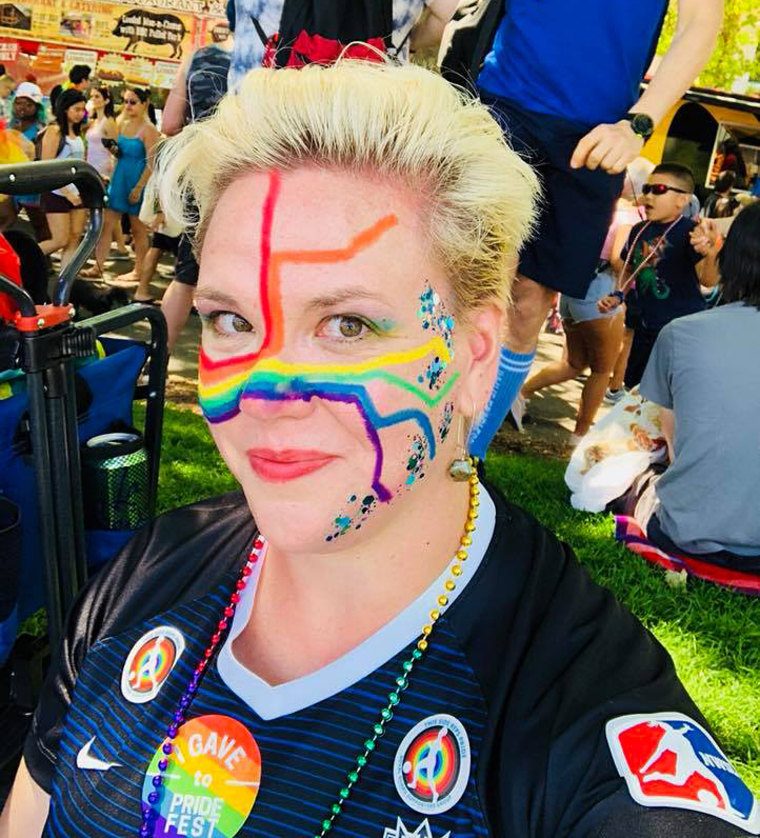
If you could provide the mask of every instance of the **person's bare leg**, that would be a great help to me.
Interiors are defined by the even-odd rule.
[[[564,320],[565,340],[562,359],[549,365],[530,378],[521,389],[522,397],[527,398],[539,390],[552,385],[576,378],[589,364],[583,341],[580,324]]]
[[[120,276],[120,281],[138,281],[140,278],[143,264],[149,248],[149,235],[147,227],[140,220],[137,215],[129,215],[130,227],[132,233],[133,245],[135,256],[135,261],[133,270]]]
[[[70,226],[69,213],[47,213],[46,216],[47,223],[51,234],[51,238],[38,243],[42,252],[48,255],[66,247],[69,240]]]
[[[579,436],[585,435],[592,425],[605,394],[612,369],[619,354],[624,330],[624,314],[620,312],[613,317],[601,318],[581,324],[590,358],[591,372],[583,387],[574,433]]]
[[[159,260],[162,252],[159,248],[151,247],[143,260],[141,270],[139,276],[139,283],[134,295],[135,302],[152,298],[150,286]]]
[[[631,350],[634,331],[625,327],[622,339],[622,345],[620,349],[610,378],[608,384],[609,389],[614,390],[620,390],[624,384],[624,376]]]
[[[70,228],[69,233],[69,239],[61,254],[61,268],[65,267],[71,260],[80,242],[84,228],[86,214],[85,210],[78,209],[71,211],[68,215]]]
[[[534,352],[537,346],[541,329],[551,308],[553,300],[557,292],[518,274],[512,288],[512,303],[507,312],[507,333],[505,343],[507,349],[516,353],[525,354]]]
[[[555,385],[572,379],[581,374],[582,369],[577,369],[570,364],[565,356],[563,359],[548,365],[527,380],[521,390],[522,396],[527,399],[536,392],[549,386]]]
[[[126,243],[125,236],[120,223],[114,226],[112,234],[112,240],[116,243],[118,252],[122,255],[128,255],[128,249]]]
[[[166,320],[168,332],[168,347],[171,352],[186,322],[192,308],[195,286],[173,280],[169,285],[162,299],[161,308]]]
[[[103,225],[100,236],[95,249],[95,266],[84,270],[80,272],[80,276],[88,278],[99,278],[102,274],[105,262],[108,256],[112,232],[118,220],[119,216],[115,211],[106,209],[103,214]]]

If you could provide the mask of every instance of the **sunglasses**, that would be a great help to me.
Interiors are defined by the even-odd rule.
[[[124,99],[123,101],[125,105],[135,105],[139,104],[139,100],[137,99]]]
[[[644,184],[642,187],[642,193],[645,195],[652,194],[658,196],[664,195],[666,192],[671,191],[682,194],[689,194],[687,190],[680,189],[663,183],[655,183],[653,184]]]

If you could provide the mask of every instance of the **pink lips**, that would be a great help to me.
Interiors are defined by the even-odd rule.
[[[332,455],[318,450],[302,449],[294,449],[276,450],[261,448],[254,448],[246,452],[252,469],[257,476],[264,480],[271,482],[286,482],[315,472],[326,466],[336,458]]]

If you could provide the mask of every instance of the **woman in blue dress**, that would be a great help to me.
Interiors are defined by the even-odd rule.
[[[82,272],[83,276],[97,277],[101,275],[110,244],[112,230],[119,222],[121,214],[125,213],[129,216],[135,254],[135,265],[131,272],[122,276],[122,280],[137,280],[143,260],[148,249],[148,230],[139,218],[143,191],[150,175],[152,153],[161,135],[149,119],[149,91],[136,88],[126,88],[123,99],[124,109],[118,120],[119,132],[118,139],[110,148],[117,160],[108,191],[108,208],[104,214],[104,229],[96,249],[96,264],[93,268]]]

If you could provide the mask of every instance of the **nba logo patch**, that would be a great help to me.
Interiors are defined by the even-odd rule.
[[[463,725],[459,720],[447,713],[428,717],[417,724],[409,731],[398,748],[393,769],[395,786],[402,800],[414,811],[430,815],[445,812],[454,806],[464,794],[470,774],[471,756],[469,740]]]
[[[127,657],[122,671],[121,690],[124,697],[132,703],[144,703],[150,701],[157,695],[185,648],[184,636],[176,629],[169,626],[161,626],[151,630],[145,634],[134,644]]]
[[[618,772],[625,780],[631,795],[640,805],[684,808],[718,817],[755,835],[760,834],[760,809],[752,794],[713,739],[701,726],[685,715],[675,712],[647,715],[627,715],[609,721],[606,726],[607,739]]]

